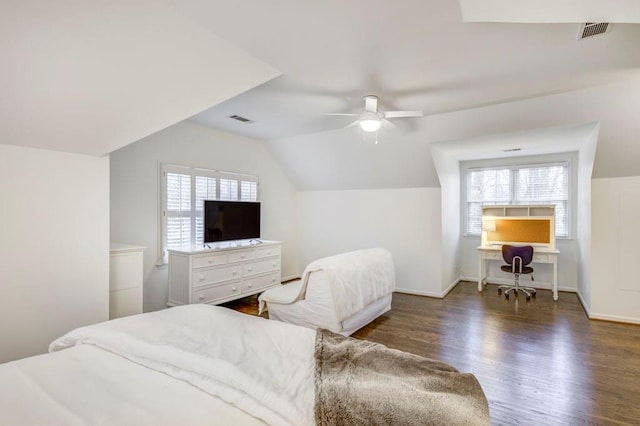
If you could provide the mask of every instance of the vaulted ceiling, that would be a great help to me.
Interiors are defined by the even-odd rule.
[[[243,51],[187,17],[159,5],[155,0],[120,0],[98,1],[68,0],[2,0],[0,7],[0,143],[19,145],[96,155],[103,155],[189,117],[279,75],[279,71]]]
[[[196,0],[116,0],[109,2],[9,0],[0,8],[0,54],[7,65],[0,70],[3,97],[0,101],[0,141],[100,155],[189,117],[201,124],[263,140],[299,189],[329,189],[431,186],[438,184],[428,147],[430,143],[547,127],[602,121],[595,176],[640,175],[640,166],[628,160],[630,153],[640,159],[639,127],[637,117],[640,82],[640,3],[634,0],[459,0],[348,1],[242,0],[231,2]],[[396,120],[399,129],[385,129],[378,134],[378,144],[356,128],[343,129],[353,118],[321,115],[325,112],[354,113],[361,111],[363,95],[378,94],[381,110],[423,110],[425,118]],[[615,22],[607,34],[578,41],[581,22]],[[253,120],[250,125],[229,119],[236,114]]]

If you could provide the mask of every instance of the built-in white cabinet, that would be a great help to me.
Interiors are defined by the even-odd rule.
[[[281,284],[281,242],[273,241],[242,240],[240,241],[213,243],[207,245],[168,250],[169,254],[169,292],[168,305],[172,306],[195,303],[217,304],[255,294]]]
[[[111,243],[110,250],[110,270],[109,281],[110,285],[109,314],[109,318],[112,319],[142,313],[143,309],[143,252],[145,247],[140,246],[116,243]]]

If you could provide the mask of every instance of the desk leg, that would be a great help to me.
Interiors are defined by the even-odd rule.
[[[554,301],[558,301],[558,284],[557,263],[557,259],[554,255],[553,262],[553,297]]]
[[[485,261],[481,255],[479,259],[478,284],[478,292],[482,292],[483,288],[485,273]]]

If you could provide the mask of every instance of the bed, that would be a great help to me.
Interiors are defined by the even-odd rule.
[[[327,331],[310,329],[239,313],[226,308],[207,305],[188,305],[155,312],[122,318],[74,330],[50,344],[50,353],[0,365],[0,424],[186,424],[259,425],[368,424],[373,418],[388,424],[489,424],[487,402],[475,376],[460,373],[451,366],[390,349],[374,343],[345,338]],[[396,356],[408,358],[397,363]],[[393,365],[392,370],[384,371],[385,366]]]

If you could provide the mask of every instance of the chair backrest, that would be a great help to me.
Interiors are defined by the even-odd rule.
[[[526,266],[532,262],[534,250],[532,246],[522,246],[502,245],[502,255],[504,260],[507,264],[512,265],[515,257],[519,257],[522,261],[522,266]],[[518,267],[521,265],[517,265]]]

